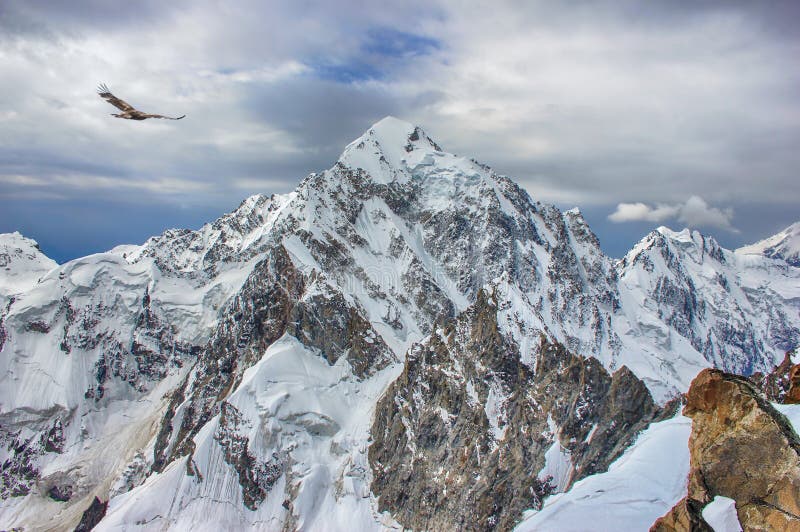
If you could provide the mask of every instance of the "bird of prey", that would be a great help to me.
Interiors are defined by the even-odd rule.
[[[123,100],[114,96],[104,83],[98,86],[98,95],[114,106],[123,111],[121,114],[112,113],[112,116],[120,118],[140,121],[150,118],[154,118],[175,120],[179,120],[187,116],[185,115],[178,117],[172,117],[156,114],[150,114],[139,111]]]

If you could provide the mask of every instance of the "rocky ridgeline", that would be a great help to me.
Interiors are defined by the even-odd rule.
[[[692,418],[692,433],[689,443],[691,462],[687,496],[652,526],[652,531],[711,530],[701,510],[717,496],[726,497],[734,501],[739,522],[744,530],[800,530],[800,439],[787,419],[768,402],[749,379],[715,370],[707,369],[697,376],[687,394],[683,414]]]
[[[203,351],[193,370],[173,394],[155,443],[153,470],[158,471],[176,458],[192,453],[194,446],[193,438],[204,425],[220,412],[222,402],[241,378],[244,371],[256,361],[260,353],[285,332],[291,311],[303,291],[303,280],[292,264],[284,250],[278,248],[256,266],[239,293],[226,310],[224,319]],[[180,416],[175,416],[180,406]]]
[[[765,256],[783,261],[795,267],[800,267],[800,222],[796,222],[784,230],[766,239],[748,246],[738,249],[737,253],[749,255]]]
[[[128,262],[135,264],[151,259],[162,272],[190,278],[202,282],[214,277],[226,264],[243,262],[264,251],[259,245],[243,248],[243,239],[252,235],[264,227],[270,217],[280,208],[281,204],[277,196],[256,195],[245,200],[232,212],[224,215],[212,223],[207,224],[197,231],[185,229],[171,229],[158,236],[150,238],[144,245],[124,252],[125,258]]]
[[[542,335],[534,368],[522,364],[518,345],[498,327],[498,301],[488,291],[479,292],[476,303],[456,319],[440,324],[430,338],[409,351],[403,373],[389,388],[376,407],[369,457],[373,472],[372,490],[379,498],[381,510],[389,511],[403,526],[416,530],[509,530],[527,508],[539,508],[544,498],[554,491],[565,491],[578,479],[604,470],[619,456],[641,429],[663,412],[654,403],[644,384],[623,366],[611,376],[596,359],[575,355]]]

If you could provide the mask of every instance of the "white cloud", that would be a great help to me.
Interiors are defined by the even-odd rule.
[[[17,186],[21,188],[34,187],[52,187],[70,189],[81,191],[113,189],[120,190],[141,190],[157,194],[180,195],[205,191],[209,189],[209,184],[195,181],[166,177],[146,180],[94,175],[53,175],[46,178],[21,175],[0,175],[0,184],[4,183]]]
[[[676,220],[691,227],[716,227],[735,232],[739,231],[730,224],[734,214],[732,208],[726,208],[722,209],[710,206],[705,200],[693,194],[685,203],[677,204],[659,204],[652,206],[642,202],[630,203],[619,203],[613,213],[608,216],[609,220],[616,223],[630,222],[635,221],[662,222],[672,219]]]
[[[718,227],[736,232],[737,230],[730,224],[733,217],[733,209],[729,207],[724,209],[715,208],[710,206],[701,198],[697,196],[692,196],[687,201],[680,209],[678,220],[690,226],[699,226]]]
[[[39,177],[24,175],[0,175],[0,183],[5,183],[10,185],[14,185],[22,187],[35,187],[46,186],[49,184],[48,180]]]
[[[239,83],[250,83],[255,82],[272,83],[310,72],[310,68],[294,60],[283,62],[269,67],[261,66],[257,68],[249,69],[236,70],[229,72],[219,72],[208,70],[198,72],[199,76],[210,78],[218,82],[222,82],[231,81]]]
[[[612,221],[620,223],[630,221],[641,221],[660,222],[675,217],[680,210],[680,206],[661,204],[653,207],[641,202],[635,203],[619,203],[615,212],[607,217]]]

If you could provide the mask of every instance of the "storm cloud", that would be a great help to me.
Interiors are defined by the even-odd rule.
[[[170,224],[194,227],[209,216],[221,214],[252,193],[286,192],[308,173],[330,167],[344,146],[378,119],[391,114],[419,124],[447,150],[475,157],[522,183],[536,200],[581,206],[609,252],[619,255],[636,237],[613,217],[654,225],[669,222],[722,230],[717,236],[724,245],[734,246],[758,239],[795,221],[800,193],[800,92],[798,6],[797,2],[496,2],[489,8],[476,2],[426,1],[385,4],[358,1],[286,3],[198,1],[115,3],[87,0],[73,2],[9,0],[0,4],[0,207],[0,231],[18,230],[39,240],[44,250],[61,259],[144,238]],[[188,115],[178,123],[132,123],[109,117],[114,110],[93,93],[98,82],[106,82],[114,93],[144,110]],[[102,220],[103,238],[97,234],[87,220]]]

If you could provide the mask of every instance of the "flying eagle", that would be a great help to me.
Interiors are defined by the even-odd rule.
[[[150,118],[154,118],[175,120],[179,120],[185,117],[186,115],[178,117],[171,117],[158,114],[150,114],[139,111],[123,100],[114,96],[104,83],[98,86],[98,93],[102,98],[122,111],[124,111],[120,114],[112,113],[112,116],[120,118],[140,121]]]

